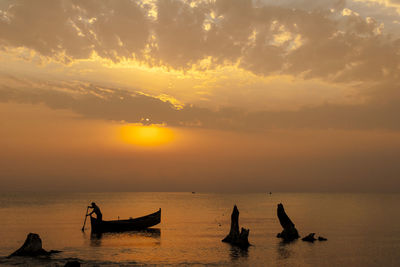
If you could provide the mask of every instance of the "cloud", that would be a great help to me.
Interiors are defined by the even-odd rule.
[[[55,1],[49,0],[27,1],[21,0],[12,2],[7,9],[2,11],[2,20],[0,20],[0,33],[3,45],[30,48],[45,56],[59,58],[67,63],[75,59],[89,58],[94,51],[101,56],[115,61],[122,57],[130,58],[134,54],[144,48],[148,37],[148,30],[144,11],[136,2],[127,0],[123,1]]]
[[[191,127],[237,131],[263,131],[273,129],[332,129],[361,130],[382,129],[400,131],[400,123],[397,116],[400,112],[400,108],[398,104],[400,97],[398,90],[400,82],[386,84],[382,92],[380,84],[370,87],[371,100],[365,104],[351,105],[328,104],[312,107],[308,107],[293,111],[266,111],[250,112],[244,109],[232,107],[225,107],[215,110],[187,104],[182,107],[177,107],[169,101],[166,96],[159,98],[121,89],[101,86],[77,81],[71,82],[45,82],[38,80],[17,78],[10,76],[3,76],[0,83],[0,102],[43,104],[53,109],[63,109],[70,110],[85,118],[139,123],[145,118],[149,118],[153,124],[166,124],[170,126]]]
[[[175,106],[168,101],[165,102],[159,99],[141,94],[118,89],[103,87],[81,82],[44,82],[36,80],[24,80],[10,76],[2,79],[2,84],[0,87],[0,102],[8,102],[38,104],[43,104],[53,109],[68,109],[87,118],[120,121],[135,122],[139,122],[144,118],[151,118],[153,123],[162,123],[166,117],[172,117],[176,110]]]
[[[63,1],[45,0],[31,1],[30,0],[11,1],[7,7],[2,7],[0,23],[0,44],[4,47],[27,47],[45,56],[68,63],[78,59],[90,58],[95,53],[101,57],[117,62],[124,60],[138,60],[150,65],[160,65],[181,70],[189,69],[207,60],[206,68],[226,64],[237,65],[258,75],[287,74],[310,78],[316,77],[337,82],[383,80],[399,71],[399,41],[384,33],[384,24],[371,17],[360,16],[353,12],[343,16],[342,11],[347,4],[343,1],[337,1],[324,6],[312,4],[308,0],[302,7],[290,1],[283,2],[280,6],[270,3],[256,4],[249,0],[186,1],[172,0],[162,0],[155,2],[146,2],[125,0],[117,1],[85,1],[67,0]]]
[[[222,107],[211,109],[187,104],[179,111],[166,96],[162,98],[84,82],[46,82],[30,79],[3,77],[0,86],[0,102],[10,101],[24,103],[41,103],[55,109],[69,109],[85,117],[128,122],[140,122],[143,117],[150,117],[154,123],[165,123],[169,125],[239,130],[263,130],[277,128],[400,129],[394,114],[398,113],[400,60],[400,40],[385,31],[385,24],[374,17],[365,15],[367,4],[350,1],[282,1],[278,2],[241,0],[193,1],[165,0],[153,1],[63,0],[17,0],[1,2],[0,7],[0,44],[1,48],[20,47],[31,49],[42,56],[66,63],[91,58],[94,54],[116,62],[123,60],[138,60],[151,66],[160,65],[180,70],[195,68],[205,71],[220,65],[233,65],[261,76],[278,75],[296,76],[298,80],[317,79],[336,85],[355,86],[368,101],[363,104],[325,104],[293,111],[264,111],[252,112],[234,107]],[[223,94],[229,95],[232,89],[227,87]],[[378,9],[384,14],[387,9]]]

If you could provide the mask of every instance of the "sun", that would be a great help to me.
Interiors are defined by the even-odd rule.
[[[125,125],[120,128],[120,135],[123,142],[130,144],[141,146],[158,146],[167,144],[174,140],[174,134],[172,130],[163,126],[151,125],[146,126],[142,125]]]

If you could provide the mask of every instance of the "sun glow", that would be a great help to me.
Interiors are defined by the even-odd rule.
[[[172,130],[165,127],[153,125],[148,126],[138,125],[123,125],[120,129],[121,138],[125,143],[142,146],[158,146],[167,144],[174,140],[174,134]]]

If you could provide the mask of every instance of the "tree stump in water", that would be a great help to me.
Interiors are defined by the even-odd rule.
[[[9,254],[8,258],[16,256],[31,256],[33,257],[38,256],[49,255],[53,253],[57,253],[61,251],[57,251],[51,250],[52,251],[47,251],[42,248],[42,242],[38,234],[33,233],[29,233],[23,245],[17,250],[10,255]]]
[[[250,245],[248,241],[249,229],[241,228],[241,232],[239,232],[239,212],[236,205],[235,204],[231,217],[231,226],[229,234],[222,240],[222,242],[226,242],[236,246],[238,246],[242,248],[248,248]]]
[[[279,238],[283,238],[285,242],[286,241],[292,241],[299,238],[299,235],[297,229],[296,229],[294,224],[290,219],[286,213],[283,207],[283,204],[279,203],[277,209],[277,215],[279,219],[280,223],[283,228],[283,231],[276,236]]]

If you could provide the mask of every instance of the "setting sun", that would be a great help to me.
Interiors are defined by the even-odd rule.
[[[121,139],[126,143],[142,146],[155,146],[164,145],[170,142],[174,139],[174,135],[173,131],[167,128],[160,126],[152,125],[148,126],[138,125],[125,125],[120,128]]]
[[[193,266],[400,266],[400,119],[400,0],[36,0],[0,0],[0,219],[0,266]]]

